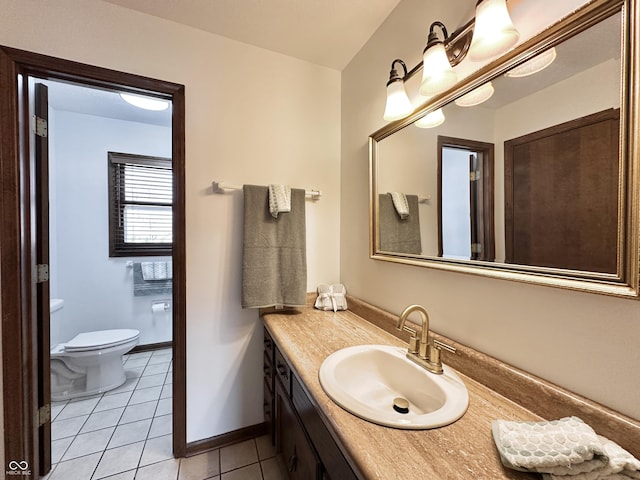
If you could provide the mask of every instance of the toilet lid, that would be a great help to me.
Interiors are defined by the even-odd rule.
[[[80,333],[64,345],[65,351],[79,351],[110,347],[119,345],[136,339],[139,335],[140,331],[132,329],[114,329],[110,330],[106,330]]]

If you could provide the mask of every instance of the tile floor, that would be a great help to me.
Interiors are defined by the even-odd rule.
[[[121,386],[104,394],[52,404],[52,469],[45,480],[146,480],[282,480],[286,478],[277,459],[269,438],[264,436],[188,458],[174,459],[172,455],[172,357],[170,348],[151,352],[141,352],[125,356],[126,382]]]

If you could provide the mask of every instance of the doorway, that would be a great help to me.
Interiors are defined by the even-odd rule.
[[[438,135],[438,256],[451,259],[495,261],[494,220],[494,176],[493,172],[494,160],[494,144]]]
[[[48,244],[48,226],[42,222],[49,198],[41,195],[43,184],[43,165],[49,164],[36,159],[43,136],[33,136],[30,103],[29,77],[79,84],[99,89],[147,95],[168,100],[174,105],[171,123],[171,155],[173,167],[173,256],[172,329],[173,344],[172,403],[173,456],[184,456],[186,446],[185,299],[184,144],[184,86],[86,65],[0,46],[0,138],[2,208],[0,242],[2,295],[1,299],[2,329],[4,433],[4,454],[6,463],[12,461],[21,467],[26,465],[34,478],[47,473],[51,463],[51,411],[44,385],[48,383],[49,345],[47,340],[49,316],[49,281],[40,251]]]

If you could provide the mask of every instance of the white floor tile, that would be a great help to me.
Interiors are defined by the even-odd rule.
[[[134,358],[128,358],[124,365],[125,369],[128,369],[138,367],[144,367],[146,366],[148,362],[150,357],[138,357]]]
[[[165,398],[167,399],[163,399],[159,400],[155,413],[155,416],[160,416],[167,415],[172,413],[172,406],[173,399],[171,398]]]
[[[83,434],[77,435],[67,450],[62,459],[63,461],[103,451],[107,446],[114,431],[114,427],[109,428]]]
[[[117,426],[109,444],[109,448],[113,448],[128,444],[146,440],[153,419],[147,419],[122,425]]]
[[[90,455],[73,459],[74,460],[65,461],[58,463],[50,476],[48,480],[86,480],[90,479],[101,457],[102,453],[101,452]]]
[[[52,420],[55,420],[59,413],[63,410],[66,405],[66,401],[65,403],[57,404],[52,402],[51,411],[51,416]]]
[[[74,437],[68,437],[57,440],[53,440],[51,443],[51,460],[52,464],[58,463],[61,459],[65,452],[74,439]]]
[[[159,374],[147,375],[146,374],[141,377],[138,382],[137,388],[147,388],[157,386],[163,386],[166,375],[164,372]]]
[[[173,458],[173,444],[172,435],[166,435],[147,440],[143,452],[140,462],[140,466],[143,466],[159,462],[165,460]]]
[[[142,403],[152,401],[157,401],[159,398],[162,391],[162,387],[158,386],[154,387],[140,389],[136,389],[130,399],[129,404],[130,405],[138,403]]]
[[[173,480],[177,479],[179,464],[179,459],[171,459],[139,468],[136,475],[136,480]]]
[[[220,450],[221,471],[224,472],[238,468],[258,461],[258,455],[255,441],[253,439],[222,448]]]
[[[256,463],[222,474],[221,480],[262,480],[262,474],[260,466],[258,463]]]
[[[56,418],[61,420],[79,416],[82,415],[86,415],[91,413],[99,402],[101,396],[79,400],[73,401],[68,403],[65,407],[59,414]]]
[[[165,416],[154,417],[151,426],[149,433],[149,438],[160,436],[172,434],[172,415],[163,415]]]
[[[119,408],[97,412],[90,415],[80,431],[80,433],[85,433],[110,427],[117,425],[125,408],[121,407]]]
[[[109,395],[124,392],[133,391],[136,387],[138,380],[139,376],[133,376],[127,377],[126,381],[122,385],[111,390],[105,393],[105,395]],[[125,374],[126,376],[126,371]]]
[[[148,402],[136,404],[131,404],[127,406],[120,420],[120,424],[130,423],[136,421],[152,418],[154,415],[155,410],[156,412],[157,401]]]
[[[163,354],[155,355],[152,356],[147,365],[151,365],[170,362],[172,360],[172,356],[171,352]]]
[[[146,366],[142,376],[161,374],[166,374],[171,363],[166,362],[164,363],[150,364]]]
[[[55,420],[52,424],[52,440],[56,440],[62,438],[71,436],[75,436],[80,430],[88,417],[88,415],[82,415],[84,416],[74,417],[69,419],[61,420]]]
[[[99,464],[93,479],[97,479],[131,470],[137,468],[144,446],[144,441],[112,449],[105,451]]]
[[[169,398],[173,397],[172,396],[173,390],[173,385],[171,384],[165,384],[162,388],[160,399]]]
[[[126,406],[132,396],[132,392],[124,392],[111,395],[105,395],[99,402],[93,411],[96,412],[103,411]]]

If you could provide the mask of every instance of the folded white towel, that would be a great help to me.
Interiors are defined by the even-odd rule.
[[[332,310],[335,312],[339,310],[347,310],[346,289],[343,284],[336,284],[332,285],[324,284],[320,284],[317,289],[318,291],[318,296],[314,304],[315,308],[326,311]]]
[[[409,205],[407,200],[406,195],[400,192],[391,192],[390,195],[391,195],[393,204],[397,212],[401,219],[405,219],[409,217]]]
[[[513,422],[501,420],[494,421],[492,425],[492,433],[503,464],[508,467],[518,470],[544,473],[546,480],[558,480],[562,477],[569,476],[574,480],[613,480],[617,478],[611,475],[621,476],[626,480],[633,478],[640,479],[640,461],[613,442],[596,434],[591,427],[575,416],[547,422]]]
[[[291,211],[291,187],[287,185],[282,185],[270,184],[268,188],[269,190],[269,210],[272,217],[277,218],[280,213]]]
[[[172,279],[172,262],[141,262],[141,267],[143,279],[146,281],[151,280],[167,280]]]

